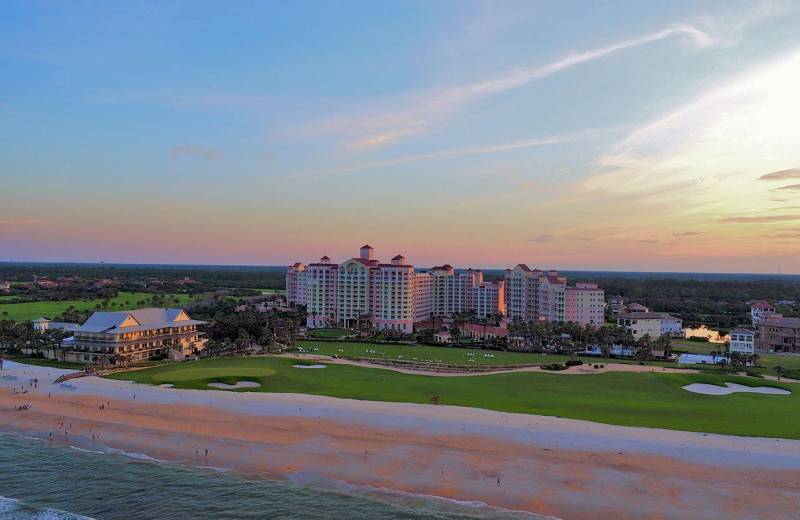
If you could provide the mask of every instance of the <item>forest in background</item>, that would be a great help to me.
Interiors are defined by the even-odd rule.
[[[261,290],[279,290],[285,288],[285,268],[277,266],[173,266],[74,264],[8,264],[0,264],[0,279],[12,282],[11,291],[1,302],[9,305],[16,301],[57,301],[112,298],[120,291],[142,292],[156,294],[199,294],[232,289],[241,296],[252,295]],[[800,276],[665,273],[563,272],[571,285],[580,280],[592,280],[605,290],[606,299],[618,295],[623,297],[626,304],[636,302],[656,311],[670,313],[690,324],[702,324],[721,329],[750,325],[748,301],[760,299],[773,303],[782,300],[800,301]],[[60,277],[76,277],[81,279],[64,287],[22,289],[18,285],[31,282],[39,276],[56,282]],[[777,311],[787,316],[800,316],[796,306],[778,305]],[[492,280],[502,276],[502,270],[485,270],[485,279]],[[120,282],[111,286],[97,284],[102,279]],[[197,284],[181,284],[182,280],[187,277]]]

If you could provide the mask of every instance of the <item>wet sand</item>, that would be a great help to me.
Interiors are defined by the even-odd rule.
[[[355,401],[308,395],[176,390],[89,377],[72,380],[65,386],[51,384],[62,370],[7,363],[0,375],[18,378],[0,378],[0,430],[36,433],[39,437],[53,431],[55,443],[71,443],[56,422],[73,423],[68,436],[185,464],[229,468],[251,474],[298,482],[311,475],[358,484],[473,501],[567,519],[721,519],[736,518],[783,519],[791,516],[800,504],[800,441],[739,437],[612,426],[582,421],[456,407]],[[10,389],[24,382],[30,393],[12,396]],[[32,402],[31,410],[14,411],[12,406]],[[39,377],[38,388],[27,387],[27,379]]]

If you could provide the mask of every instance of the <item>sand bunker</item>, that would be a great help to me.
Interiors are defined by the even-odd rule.
[[[292,366],[296,368],[311,369],[318,369],[327,368],[327,366],[322,364],[308,365],[302,365],[297,364]]]
[[[216,388],[225,389],[251,388],[259,387],[262,385],[256,382],[250,381],[240,381],[233,385],[229,384],[216,382],[214,383],[209,383],[208,386]]]
[[[694,383],[681,388],[688,391],[708,395],[726,395],[739,392],[757,393],[779,395],[787,395],[792,393],[786,390],[770,387],[750,387],[733,383],[726,383],[727,388],[715,385],[700,383]]]

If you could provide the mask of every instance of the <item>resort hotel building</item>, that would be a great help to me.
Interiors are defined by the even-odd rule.
[[[457,313],[474,312],[477,318],[495,318],[501,315],[511,319],[554,321],[573,321],[583,325],[601,326],[604,320],[604,291],[594,283],[580,282],[574,287],[567,287],[566,277],[553,271],[532,270],[522,264],[506,271],[503,279],[485,283],[482,270],[469,269],[460,273],[448,264],[417,271],[402,255],[397,255],[387,264],[374,258],[374,249],[365,244],[358,255],[337,265],[324,255],[319,262],[308,264],[296,263],[288,268],[286,277],[287,297],[288,302],[307,306],[307,327],[314,328],[330,326],[359,327],[366,319],[377,329],[390,329],[410,333],[416,329],[414,324],[433,318],[450,317]]]

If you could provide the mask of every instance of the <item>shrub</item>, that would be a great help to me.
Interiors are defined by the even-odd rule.
[[[546,364],[539,365],[542,370],[557,371],[566,370],[568,367],[564,365],[557,363],[550,363]]]
[[[594,369],[599,369],[600,367],[601,366],[596,364],[594,365],[593,366]]]
[[[759,378],[764,378],[764,376],[760,373],[752,370],[748,370],[747,372],[746,370],[746,375],[749,376]]]
[[[583,361],[581,360],[576,360],[578,359],[574,360],[569,360],[565,362],[565,366],[567,367],[583,365]]]

